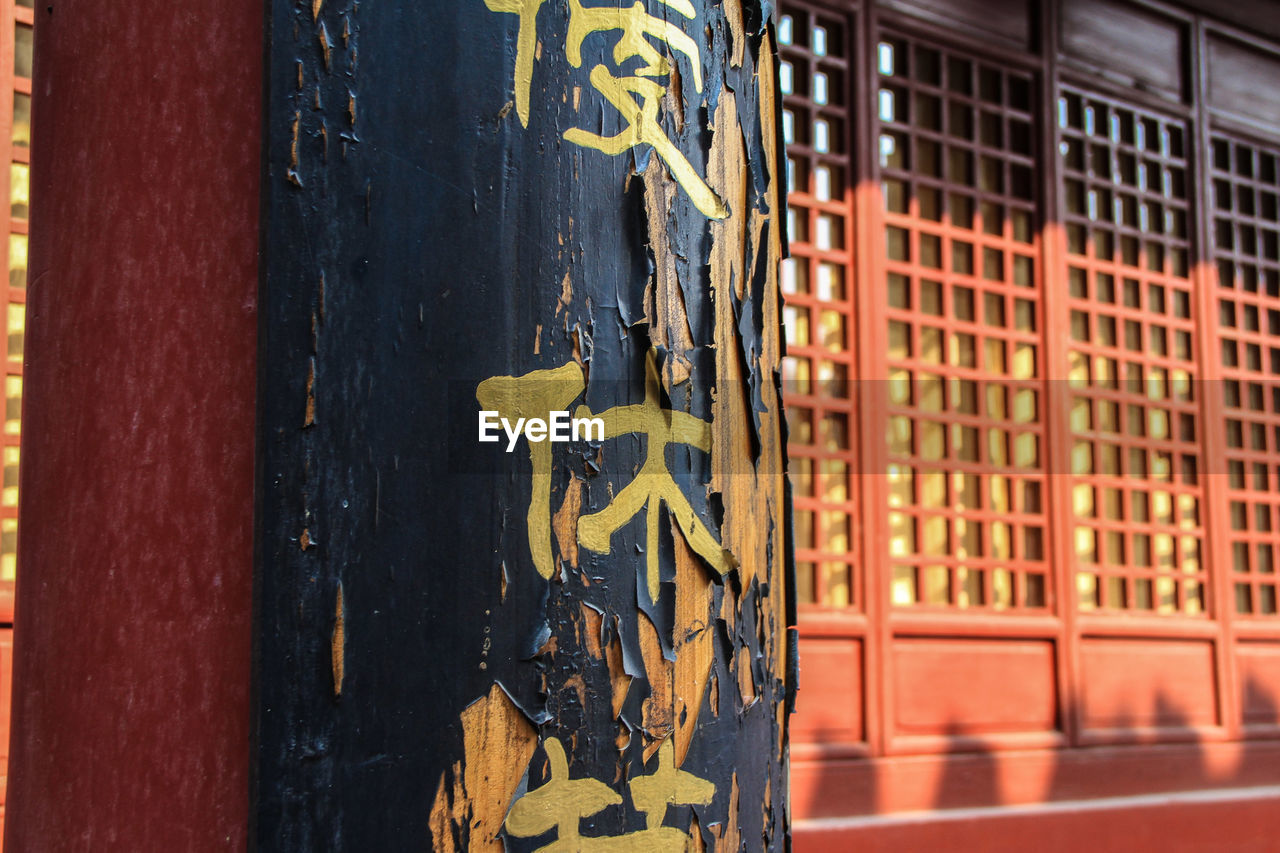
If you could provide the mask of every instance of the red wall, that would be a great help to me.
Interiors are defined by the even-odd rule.
[[[21,494],[22,532],[17,602],[14,723],[6,843],[8,850],[225,850],[245,847],[248,799],[258,200],[263,6],[255,0],[223,0],[209,4],[61,0],[37,3],[33,202]]]

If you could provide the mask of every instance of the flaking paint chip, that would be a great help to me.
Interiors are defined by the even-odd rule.
[[[345,618],[343,588],[339,581],[336,596],[334,626],[331,638],[331,663],[335,696],[340,696],[345,675]]]
[[[318,29],[318,36],[323,56],[325,69],[329,71],[331,58],[330,55],[332,46],[325,25],[321,22]]]

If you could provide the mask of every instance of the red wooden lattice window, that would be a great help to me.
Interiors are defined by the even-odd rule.
[[[12,45],[12,67],[0,71],[6,81],[0,88],[0,131],[7,156],[8,235],[6,247],[8,282],[3,303],[6,330],[5,409],[3,433],[3,483],[0,492],[0,621],[12,621],[12,585],[16,575],[19,442],[27,270],[31,97],[31,76],[33,57],[33,13],[30,0],[0,0],[0,26]]]
[[[1276,548],[1280,543],[1280,386],[1280,287],[1280,161],[1276,151],[1218,135],[1212,141],[1214,248],[1218,272],[1218,331],[1220,339],[1225,416],[1232,582],[1235,612],[1248,616],[1275,616],[1277,612]]]
[[[799,601],[838,607],[860,607],[855,549],[857,509],[850,479],[856,475],[856,435],[858,416],[853,383],[852,218],[850,214],[851,136],[846,82],[849,78],[848,35],[842,17],[809,9],[784,17],[778,30],[781,57],[780,82],[785,98],[783,124],[788,153],[789,206],[787,216],[791,253],[782,270],[789,355],[784,364],[784,387],[787,393]]]
[[[1032,151],[1034,137],[1033,86],[1029,75],[1011,72],[925,42],[890,36],[878,44],[878,152],[885,212],[886,297],[881,307],[888,331],[888,471],[892,600],[895,605],[998,609],[1043,608],[1049,605],[1043,448],[1041,312],[1036,265],[1038,245]]]
[[[1115,101],[1068,89],[1059,104],[1066,210],[1070,328],[1068,363],[1071,406],[1074,533],[1079,607],[1193,614],[1205,612],[1201,468],[1193,283],[1191,278],[1186,128],[1179,122]]]
[[[18,480],[27,268],[30,158],[34,11],[31,0],[0,0],[0,43],[8,50],[0,50],[0,57],[13,60],[11,66],[0,68],[0,146],[7,155],[2,194],[9,199],[5,251],[9,280],[0,306],[5,318],[6,357],[4,375],[5,406],[3,432],[3,481],[0,485],[0,823],[7,780],[11,677],[13,600],[18,548]]]
[[[1177,785],[1209,785],[1211,762],[1272,761],[1280,754],[1280,283],[1280,101],[1248,89],[1280,78],[1280,46],[1172,6],[1126,0],[967,3],[960,0],[803,0],[783,5],[779,34],[787,143],[791,259],[783,269],[788,345],[784,391],[792,432],[802,671],[791,769],[797,814],[821,816],[1037,800],[1061,790],[1148,791],[1110,763],[1158,742]],[[947,786],[952,771],[988,786]],[[991,762],[944,754],[993,752]]]

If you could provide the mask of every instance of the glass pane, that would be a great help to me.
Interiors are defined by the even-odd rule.
[[[3,487],[0,493],[0,505],[7,507],[18,507],[18,487],[19,483],[18,472],[20,453],[18,446],[5,446],[3,453]]]
[[[28,147],[30,143],[31,96],[21,92],[14,92],[14,103],[11,141],[14,146],[24,148]]]
[[[31,26],[16,22],[15,30],[14,74],[19,77],[30,78],[32,74],[33,40],[33,31]]]
[[[11,163],[10,188],[11,216],[17,219],[27,219],[29,212],[29,167],[26,163]]]
[[[21,376],[15,375],[5,376],[5,412],[4,435],[18,435],[20,431],[20,422],[23,380]]]
[[[17,520],[13,518],[0,519],[0,581],[14,582],[16,575],[17,525]]]
[[[27,260],[28,238],[23,234],[10,234],[9,239],[8,264],[9,272],[9,286],[17,288],[25,288],[27,281]]]
[[[25,303],[10,302],[8,306],[7,319],[8,357],[12,359],[21,359],[23,354],[25,329]]]

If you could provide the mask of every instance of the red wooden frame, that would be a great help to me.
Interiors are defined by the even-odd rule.
[[[3,448],[3,483],[0,489],[0,624],[12,623],[18,532],[18,473],[26,291],[26,256],[28,225],[25,205],[9,204],[8,235],[3,249],[8,273],[8,286],[3,289],[3,303],[0,307],[6,329]],[[34,12],[32,8],[9,0],[0,0],[0,146],[10,167],[0,171],[0,198],[29,198],[30,128],[31,78],[17,72],[25,69],[29,76],[33,55]],[[28,35],[20,44],[16,34],[20,28]],[[26,104],[22,110],[14,111],[19,102]]]
[[[856,331],[851,272],[853,235],[849,185],[853,161],[848,92],[850,43],[847,27],[839,17],[804,7],[799,23],[787,23],[779,33],[781,86],[786,96],[783,118],[789,189],[788,233],[792,257],[784,262],[782,284],[786,296],[785,321],[791,331],[783,383],[788,398],[798,597],[802,602],[861,609],[861,575],[852,545],[859,538],[857,499],[850,480],[857,475],[857,429],[859,410],[855,396],[853,347]]]
[[[1280,391],[1261,408],[1233,404],[1232,382],[1260,384],[1274,340],[1280,376],[1280,300],[1272,330],[1266,277],[1280,275],[1275,220],[1261,208],[1276,187],[1271,165],[1280,130],[1240,119],[1208,101],[1206,40],[1225,34],[1273,57],[1278,47],[1154,0],[1095,0],[1090,15],[1124,7],[1180,45],[1181,86],[1138,90],[1070,46],[1060,0],[1034,2],[1020,48],[1014,24],[983,38],[988,22],[961,18],[973,4],[930,3],[930,15],[911,13],[911,3],[806,2],[785,3],[780,51],[793,76],[783,105],[793,113],[812,109],[812,82],[798,75],[821,68],[805,26],[848,32],[848,78],[837,90],[852,150],[843,207],[799,168],[789,201],[806,226],[792,229],[792,268],[784,274],[789,326],[831,307],[795,281],[797,265],[843,261],[852,390],[828,397],[793,364],[785,366],[794,458],[819,460],[825,453],[806,414],[832,407],[858,415],[842,458],[857,466],[844,506],[859,537],[844,555],[800,531],[801,686],[793,747],[797,817],[813,802],[845,799],[848,812],[927,807],[895,789],[852,800],[829,783],[898,785],[909,773],[885,770],[935,752],[943,764],[990,752],[1004,771],[1069,764],[1074,755],[1131,754],[1193,743],[1262,755],[1250,742],[1280,738],[1280,626],[1273,613],[1280,521]],[[815,211],[842,218],[852,233],[837,254],[813,247]],[[849,597],[830,595],[818,565],[843,561],[856,566]],[[823,508],[808,461],[794,475],[798,515]],[[1219,293],[1218,267],[1253,265],[1262,286]],[[1217,784],[1192,762],[1170,765],[1174,790]],[[1247,146],[1253,173],[1213,163],[1214,145]],[[983,478],[1032,490],[996,505]],[[948,68],[968,60],[971,95],[949,85]],[[1265,488],[1232,472],[1254,462],[1271,467]],[[1026,370],[1012,378],[996,368],[1020,345]],[[807,162],[814,154],[793,122],[791,158]],[[805,341],[788,344],[789,356],[836,358]],[[1230,183],[1232,205],[1212,208],[1214,181]],[[1085,108],[1107,111],[1107,132],[1085,126]],[[1144,791],[1131,775],[1121,787],[1097,785],[1112,796]],[[981,499],[967,502],[966,477],[979,479]],[[1020,419],[1006,402],[1015,391],[1026,394]],[[1009,440],[1021,437],[1024,465],[1017,468]],[[1229,325],[1220,300],[1236,303],[1239,320]],[[1266,426],[1265,442],[1251,444],[1253,423]],[[881,50],[909,59],[891,69]],[[1014,229],[1014,209],[1032,224]],[[1248,524],[1233,526],[1245,502]],[[1100,370],[1114,365],[1114,388]],[[1230,340],[1240,353],[1223,361]]]
[[[31,68],[33,52],[34,9],[11,0],[0,0],[0,146],[10,167],[0,171],[0,198],[9,198],[8,231],[3,250],[9,277],[0,308],[6,331],[4,390],[5,405],[2,460],[3,482],[0,486],[0,826],[2,830],[8,770],[10,706],[12,679],[12,629],[18,541],[18,479],[26,290],[26,248],[28,227],[26,205],[14,205],[14,200],[29,199]],[[16,37],[20,27],[28,37],[20,40]]]
[[[891,595],[892,603],[926,607],[1045,610],[1050,603],[1047,581],[1042,401],[1041,314],[1035,274],[1037,234],[1034,211],[1032,86],[1029,75],[1005,71],[970,54],[945,51],[930,42],[884,33],[877,47],[879,160],[884,207],[887,296],[878,313],[888,321],[887,375],[889,452]]]
[[[1182,122],[1114,100],[1067,88],[1059,99],[1070,321],[1067,374],[1071,411],[1074,536],[1078,604],[1083,609],[1135,610],[1162,613],[1202,614],[1207,610],[1204,566],[1199,402],[1198,397],[1195,301],[1191,264],[1187,131]]]
[[[1221,353],[1226,439],[1233,605],[1238,615],[1250,617],[1277,616],[1276,546],[1280,541],[1280,480],[1280,398],[1275,377],[1280,375],[1280,161],[1276,148],[1257,145],[1220,131],[1213,133],[1210,168],[1212,179],[1214,258],[1217,264],[1218,302],[1217,319]]]

